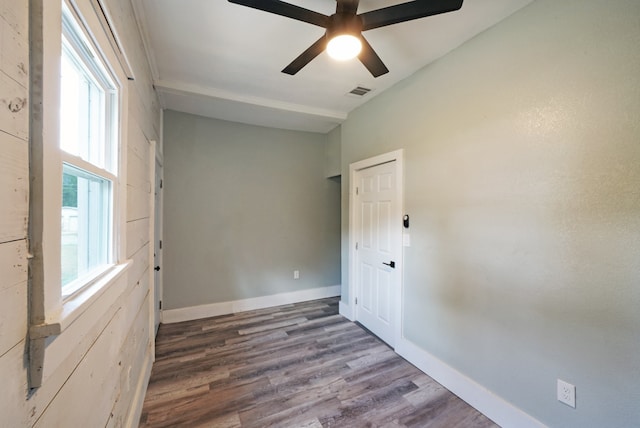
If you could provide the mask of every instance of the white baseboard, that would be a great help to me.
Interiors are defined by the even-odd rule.
[[[354,316],[351,306],[346,304],[341,300],[339,303],[339,314],[351,321],[355,321]]]
[[[147,388],[151,373],[153,358],[152,347],[148,347],[141,372],[136,384],[136,388],[133,395],[132,404],[129,410],[124,427],[138,427],[142,411]]]
[[[405,338],[401,338],[394,351],[453,393],[489,418],[502,427],[507,428],[542,428],[546,426],[523,411],[519,409],[443,362]]]
[[[245,311],[267,308],[276,306],[332,297],[340,296],[341,292],[341,285],[332,286],[301,290],[297,291],[240,300],[208,304],[176,309],[164,310],[162,314],[162,319],[163,323],[173,323],[216,316],[230,314]]]

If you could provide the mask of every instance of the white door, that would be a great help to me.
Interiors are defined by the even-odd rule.
[[[396,312],[399,300],[401,272],[400,268],[402,223],[400,200],[396,184],[396,160],[357,171],[355,183],[356,235],[356,318],[359,322],[392,347],[395,346],[396,324]]]
[[[155,174],[155,179],[154,228],[154,316],[154,323],[155,333],[157,333],[160,321],[161,300],[162,292],[162,274],[161,270],[162,258],[162,174],[162,166],[156,157]]]

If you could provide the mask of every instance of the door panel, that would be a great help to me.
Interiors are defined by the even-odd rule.
[[[391,217],[391,201],[380,201],[378,204],[378,250],[386,255],[391,256],[392,252],[392,237],[391,235],[392,231],[390,227]]]
[[[361,206],[362,214],[362,233],[361,244],[363,248],[367,249],[371,249],[373,246],[373,230],[372,232],[374,218],[373,213],[374,208],[373,204],[367,201],[363,201]]]
[[[400,275],[398,265],[401,254],[401,215],[399,215],[399,196],[396,190],[395,162],[389,162],[358,171],[356,178],[357,187],[355,205],[358,221],[356,226],[358,247],[356,254],[357,272],[357,295],[359,299],[356,311],[357,320],[392,347],[395,341],[395,317],[396,299],[399,293]]]
[[[372,314],[373,310],[372,304],[374,301],[373,294],[373,290],[370,286],[362,290],[362,309]],[[374,279],[373,271],[373,267],[363,262],[361,265],[361,274],[362,282],[368,284],[373,283]]]
[[[390,312],[391,292],[391,284],[392,280],[391,276],[389,272],[383,270],[379,270],[378,277],[378,309],[378,316],[380,320],[388,324],[392,323],[391,322]]]

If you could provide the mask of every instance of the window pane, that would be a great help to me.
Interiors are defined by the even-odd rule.
[[[61,60],[61,74],[60,143],[62,149],[87,161],[101,168],[108,168],[105,163],[107,130],[105,124],[106,105],[105,100],[105,90],[99,85],[67,43],[63,43],[63,48]]]
[[[105,179],[64,163],[63,167],[62,214],[62,245],[61,249],[63,294],[68,294],[75,291],[72,282],[111,262],[110,252],[111,246],[111,182]]]

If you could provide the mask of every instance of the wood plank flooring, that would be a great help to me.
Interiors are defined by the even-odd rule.
[[[273,308],[160,326],[156,344],[156,356],[140,422],[140,427],[290,427],[294,428],[345,427],[496,427],[494,423],[400,357],[376,337],[338,314],[338,297]]]

